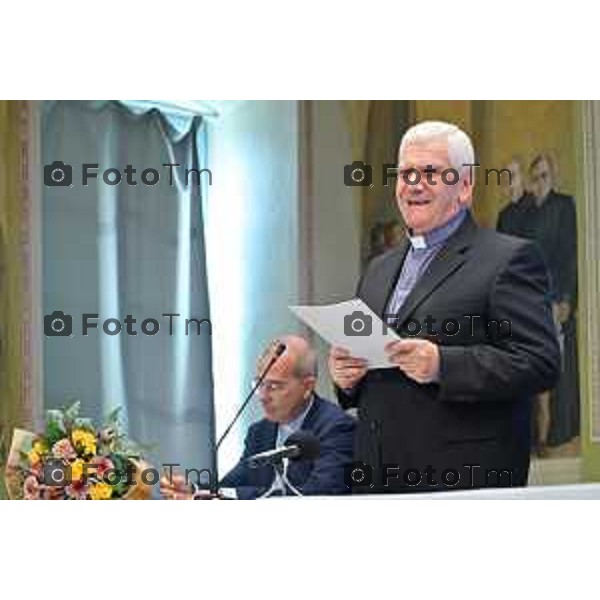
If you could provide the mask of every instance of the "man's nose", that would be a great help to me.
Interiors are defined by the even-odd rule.
[[[415,192],[416,193],[422,193],[425,189],[425,183],[423,178],[421,178],[418,182],[413,184],[411,186]]]
[[[398,196],[416,195],[421,194],[424,190],[424,186],[422,180],[417,183],[409,183],[399,178],[398,183],[396,190]]]
[[[414,183],[407,184],[403,185],[402,190],[403,194],[411,196],[415,196],[420,195],[425,191],[425,186],[422,180],[421,181]]]

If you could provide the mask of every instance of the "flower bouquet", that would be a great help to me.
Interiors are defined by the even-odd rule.
[[[152,488],[142,481],[140,476],[144,462],[139,449],[121,431],[119,420],[119,409],[112,412],[101,429],[95,429],[90,420],[79,416],[80,403],[76,402],[68,408],[48,411],[46,427],[44,434],[36,434],[15,428],[6,466],[5,479],[8,496],[13,499],[149,499]]]

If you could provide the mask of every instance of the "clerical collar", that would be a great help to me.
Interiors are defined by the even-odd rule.
[[[446,223],[422,235],[411,235],[410,228],[407,233],[411,245],[414,250],[422,250],[435,245],[445,242],[460,226],[463,222],[467,213],[467,209],[462,209]]]

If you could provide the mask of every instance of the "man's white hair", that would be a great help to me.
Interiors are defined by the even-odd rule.
[[[440,140],[447,142],[448,152],[450,165],[460,173],[469,168],[464,165],[471,164],[475,162],[473,145],[469,136],[457,126],[450,123],[439,121],[425,121],[415,125],[407,130],[402,138],[399,150],[399,156],[401,158],[407,146],[415,144],[421,145]]]

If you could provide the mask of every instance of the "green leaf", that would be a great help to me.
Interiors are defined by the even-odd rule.
[[[56,421],[49,421],[47,425],[46,436],[49,446],[53,445],[67,435],[66,431],[62,425],[63,424]]]
[[[65,426],[64,421],[64,416],[61,410],[52,409],[47,411],[47,424],[55,424],[64,430]]]
[[[110,453],[108,457],[110,458],[114,465],[116,470],[120,472],[125,472],[127,465],[128,461],[126,457],[119,453]]]
[[[64,417],[66,421],[70,422],[74,422],[78,418],[80,410],[80,405],[81,405],[80,401],[74,401],[71,405],[64,410]]]
[[[92,420],[88,418],[78,417],[73,420],[72,428],[77,429],[83,429],[91,432],[95,434],[96,432]]]
[[[119,423],[119,417],[122,410],[122,406],[118,406],[108,414],[105,421],[107,426],[109,426],[114,425]]]
[[[113,497],[121,498],[129,491],[129,487],[126,482],[125,476],[117,485],[113,486]]]

